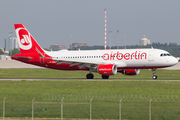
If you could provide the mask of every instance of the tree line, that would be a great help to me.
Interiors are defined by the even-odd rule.
[[[167,51],[172,55],[176,57],[180,57],[180,45],[178,45],[175,43],[168,43],[170,44],[164,43],[164,44],[157,42],[159,43],[153,43],[149,45],[144,46],[134,45],[128,45],[127,44],[126,49],[130,49],[145,48],[152,48],[152,46],[155,50],[155,48],[158,49],[166,50]],[[95,50],[99,49],[100,50],[104,50],[104,46],[100,46],[94,45],[96,46],[81,46],[73,48],[73,50],[79,50],[77,49],[84,50]],[[119,47],[115,46],[112,46],[111,49],[118,49],[116,48],[121,49],[125,49],[125,47],[123,46],[117,46]],[[107,50],[108,49],[111,47],[107,46]]]
[[[145,48],[153,48],[151,47],[158,49],[166,50],[167,51],[172,55],[176,57],[180,57],[180,45],[178,45],[175,43],[168,43],[170,44],[164,43],[164,44],[157,42],[159,43],[153,43],[149,45],[144,46],[134,45],[128,45],[127,44],[126,49],[130,49]],[[84,50],[104,50],[104,46],[96,45],[92,46],[81,46],[72,48],[72,50],[79,50],[77,49]],[[12,56],[15,54],[19,54],[20,52],[20,50],[16,48],[14,49],[10,51],[9,50],[9,55]],[[118,46],[118,49],[125,49],[125,47],[123,46]],[[0,49],[0,55],[3,55],[4,53],[2,49]],[[117,49],[117,46],[112,46],[111,49]],[[50,50],[46,48],[45,48],[44,49],[48,51]],[[111,47],[107,46],[107,50],[108,49]]]

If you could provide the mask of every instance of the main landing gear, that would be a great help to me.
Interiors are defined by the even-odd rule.
[[[95,76],[91,73],[90,73],[86,75],[86,78],[89,79],[93,79],[94,77]]]
[[[107,75],[102,75],[102,79],[109,79],[109,76]]]
[[[89,74],[86,75],[86,78],[89,79],[93,79],[94,77],[93,73],[92,75],[92,70],[90,68]]]
[[[90,73],[86,75],[86,78],[89,79],[93,79],[94,77],[95,76],[91,73]],[[109,76],[107,75],[102,75],[102,79],[109,79]]]
[[[156,68],[152,69],[153,73],[153,77],[152,77],[154,80],[157,79],[157,76],[155,75],[156,71],[155,73],[156,69],[154,69]]]
[[[95,76],[91,73],[92,71],[91,69],[88,74],[86,76],[87,79],[93,79],[94,77]],[[102,79],[109,79],[109,75],[102,75]]]

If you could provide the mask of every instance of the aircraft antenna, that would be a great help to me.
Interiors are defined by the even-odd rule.
[[[104,47],[106,51],[106,30],[107,32],[106,27],[106,9],[104,9],[105,13],[105,46]]]

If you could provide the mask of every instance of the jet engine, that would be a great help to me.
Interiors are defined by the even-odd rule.
[[[98,73],[102,75],[107,75],[107,76],[111,75],[115,75],[117,72],[117,66],[113,64],[108,64],[104,65],[99,65],[98,68]]]
[[[126,69],[122,71],[122,74],[127,75],[138,75],[140,73],[140,69]]]

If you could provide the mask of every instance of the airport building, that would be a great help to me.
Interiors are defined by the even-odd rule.
[[[66,45],[52,45],[48,48],[52,51],[56,51],[64,49],[67,49]]]
[[[87,43],[72,43],[72,44],[71,46],[70,44],[70,49],[72,45],[72,47],[72,48],[84,46],[88,46]]]
[[[11,36],[5,39],[5,51],[9,51],[15,49],[13,48],[18,48],[18,44],[17,39],[16,37]]]
[[[139,46],[145,46],[150,44],[150,40],[144,37],[144,39],[143,37],[140,41],[139,39]]]

